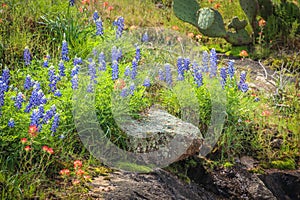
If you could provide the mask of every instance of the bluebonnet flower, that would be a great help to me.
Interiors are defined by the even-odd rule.
[[[90,62],[88,65],[89,74],[92,82],[93,80],[96,84],[96,80],[95,79],[97,78],[96,74],[96,70],[95,65],[97,65],[93,62]]]
[[[79,69],[80,69],[79,66],[74,66],[72,70],[71,71],[71,77],[75,77],[73,76],[78,75]]]
[[[73,61],[73,65],[75,66],[80,65],[83,63],[82,59],[80,58],[75,57]]]
[[[200,70],[196,70],[194,73],[194,80],[197,85],[197,87],[201,87],[203,84],[203,78],[202,74]]]
[[[22,107],[22,103],[25,101],[23,97],[24,96],[20,91],[17,95],[16,99],[15,100],[15,106],[19,111]]]
[[[118,63],[115,59],[115,61],[113,61],[112,66],[112,80],[114,80],[118,79],[118,75],[119,71]]]
[[[209,70],[208,63],[209,65],[209,55],[207,51],[203,51],[202,58],[203,73],[204,72],[208,72]]]
[[[226,83],[227,75],[227,74],[226,70],[223,66],[220,70],[221,83],[223,90],[224,88]]]
[[[5,91],[7,92],[9,88],[10,76],[10,72],[8,68],[5,68],[2,73],[2,77],[0,79],[4,83],[2,87],[3,87],[4,91]]]
[[[27,90],[29,90],[33,85],[34,84],[32,80],[31,81],[31,76],[29,75],[27,75],[25,79],[24,85],[24,89]]]
[[[129,93],[127,88],[123,88],[120,93],[120,96],[124,98],[125,97],[127,97]]]
[[[260,98],[258,97],[257,96],[254,100],[254,102],[256,102],[260,101]]]
[[[96,10],[93,14],[93,20],[95,21],[99,19],[99,15],[97,11]]]
[[[65,137],[64,133],[63,135],[62,133],[59,137],[59,139],[64,139]]]
[[[152,86],[151,85],[149,77],[148,79],[147,77],[144,81],[143,86],[148,87]]]
[[[177,59],[177,66],[178,76],[177,80],[181,81],[184,80],[184,66],[183,59],[184,58],[180,57]]]
[[[74,6],[75,4],[75,0],[69,0],[69,4],[70,6]]]
[[[58,113],[57,112],[54,116],[53,122],[51,127],[51,131],[54,132],[56,132],[59,125],[60,117]]]
[[[117,55],[117,61],[121,60],[122,56],[122,49],[120,48],[118,48]]]
[[[140,41],[144,42],[148,42],[149,41],[149,37],[147,32],[145,32],[142,36],[142,40]]]
[[[61,97],[62,95],[60,90],[56,90],[54,94],[54,96]]]
[[[210,77],[212,77],[216,76],[217,70],[217,56],[216,52],[214,48],[212,48],[210,52]]]
[[[239,85],[240,90],[245,93],[246,92],[247,92],[249,88],[248,89],[248,84],[246,83],[241,83],[243,84]]]
[[[126,76],[130,76],[131,72],[130,67],[128,65],[125,69],[124,75]]]
[[[93,87],[93,83],[92,82],[88,84],[87,88],[87,92],[92,93],[94,89]]]
[[[11,128],[15,127],[15,122],[13,118],[11,118],[8,122],[8,126]]]
[[[26,67],[27,66],[31,64],[31,55],[28,47],[27,47],[24,49],[23,56]]]
[[[124,18],[122,17],[120,17],[112,23],[114,24],[112,25],[117,26],[116,35],[116,37],[117,39],[121,37],[124,29]]]
[[[0,109],[4,104],[4,94],[6,86],[6,85],[0,78]]]
[[[138,63],[140,61],[141,57],[141,51],[139,46],[138,45],[137,43],[135,46],[136,49],[136,53],[135,58],[137,61]]]
[[[163,70],[161,69],[159,69],[158,74],[159,80],[161,81],[165,81],[165,74]]]
[[[100,18],[95,21],[96,29],[96,34],[97,36],[100,35],[102,36],[104,33],[103,24],[101,19]]]
[[[135,83],[131,84],[129,88],[131,90],[129,91],[131,95],[134,95],[134,92],[136,88],[135,84],[133,84]]]
[[[39,123],[39,117],[40,117],[38,109],[37,109],[33,110],[33,111],[30,118],[31,119],[30,124],[30,126],[34,126],[34,125],[38,127]]]
[[[45,57],[43,62],[43,66],[44,68],[48,68],[49,65],[47,57]]]
[[[49,61],[51,58],[49,54],[47,54],[46,57]]]
[[[189,70],[190,60],[189,58],[184,58],[183,61],[183,69],[187,71]]]
[[[71,80],[72,85],[72,89],[74,90],[78,89],[78,79],[77,75],[74,75]]]
[[[248,90],[248,84],[246,82],[246,75],[247,75],[245,71],[243,71],[242,73],[241,71],[240,77],[240,81],[238,85],[238,89],[239,89],[243,92],[247,92]]]
[[[38,120],[43,119],[45,110],[44,111],[44,106],[42,103],[38,108],[38,116],[39,114],[38,119],[40,119]]]
[[[62,76],[66,76],[65,71],[65,69],[64,62],[61,60],[58,65],[59,69],[59,75]]]
[[[171,68],[169,64],[165,64],[165,76],[166,74],[165,79],[166,83],[170,86],[172,85],[172,77]]]
[[[50,81],[49,86],[51,91],[54,92],[57,88],[56,83],[57,85],[57,81],[61,78],[59,76],[58,78],[55,74],[55,70],[53,66],[52,65],[49,69],[48,73],[49,79],[49,83]]]
[[[111,52],[111,59],[112,63],[113,61],[117,61],[118,59],[118,50],[116,46],[113,46]]]
[[[132,64],[131,77],[132,80],[136,79],[137,73],[137,68],[138,64],[136,59],[135,58],[132,60]]]
[[[49,122],[50,119],[51,121],[51,119],[56,113],[56,106],[54,105],[52,105],[50,109],[47,111],[46,112],[43,118],[43,122],[44,124]]]
[[[101,52],[98,57],[98,64],[100,65],[99,70],[100,71],[105,71],[106,69],[106,65],[105,56],[103,52]]]
[[[235,70],[234,65],[234,61],[232,60],[231,59],[228,63],[228,73],[230,77],[231,80],[234,76]]]
[[[62,43],[62,49],[61,53],[62,57],[62,60],[67,61],[69,61],[68,52],[69,52],[68,47],[68,45],[66,41],[64,40]]]

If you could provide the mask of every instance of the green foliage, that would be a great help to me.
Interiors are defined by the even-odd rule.
[[[294,160],[292,159],[288,159],[284,160],[280,160],[272,161],[271,164],[272,167],[275,168],[283,170],[292,170],[296,169],[296,164]]]

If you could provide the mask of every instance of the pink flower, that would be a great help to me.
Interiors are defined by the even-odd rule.
[[[52,154],[54,154],[54,150],[52,148],[48,148],[47,153]]]
[[[106,7],[110,4],[108,2],[103,2],[103,7]]]
[[[271,112],[267,110],[266,110],[262,112],[262,116],[263,116],[267,117],[271,115]]]
[[[112,6],[110,6],[106,9],[109,11],[113,10],[115,8]]]
[[[79,160],[75,160],[74,163],[74,168],[81,168],[82,166],[82,162]]]

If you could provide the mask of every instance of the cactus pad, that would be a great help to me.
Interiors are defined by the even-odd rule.
[[[195,26],[197,26],[197,12],[200,8],[200,7],[196,0],[174,0],[173,5],[173,9],[176,16],[180,19],[184,21],[192,24]]]

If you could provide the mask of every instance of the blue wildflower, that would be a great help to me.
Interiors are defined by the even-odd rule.
[[[90,85],[87,86],[87,92],[92,93],[94,89],[93,87],[93,83],[92,82],[88,84]]]
[[[183,61],[183,69],[187,71],[189,70],[190,60],[189,58],[184,58]]]
[[[221,83],[223,90],[226,84],[227,74],[227,73],[225,68],[224,67],[220,69],[220,70]]]
[[[165,75],[166,75],[165,79],[166,83],[170,86],[172,86],[172,77],[171,68],[169,64],[165,64]]]
[[[96,29],[96,34],[97,36],[100,35],[102,36],[104,33],[103,24],[101,19],[100,18],[95,21]]]
[[[74,6],[75,4],[75,0],[69,0],[69,4],[70,6]]]
[[[15,122],[13,118],[11,118],[8,122],[8,126],[11,128],[15,127]]]
[[[34,125],[38,127],[39,123],[39,117],[40,117],[38,109],[37,109],[33,110],[33,111],[30,118],[31,119],[30,124],[30,126],[33,126]]]
[[[63,135],[62,133],[59,137],[59,139],[64,139],[65,137],[64,133]]]
[[[246,92],[247,92],[249,88],[248,89],[248,84],[246,83],[242,83],[239,87],[241,91],[245,93]]]
[[[51,121],[51,119],[56,113],[56,106],[54,105],[52,105],[50,109],[47,111],[46,112],[43,118],[43,122],[44,124],[49,122],[50,119]]]
[[[72,85],[72,89],[74,90],[78,89],[78,79],[77,75],[74,75],[71,80]]]
[[[200,70],[198,70],[194,72],[194,80],[197,85],[197,87],[201,87],[203,84],[203,78],[202,74]]]
[[[149,37],[147,32],[145,32],[142,36],[142,40],[140,41],[144,42],[148,42],[149,41]]]
[[[141,57],[141,51],[139,46],[138,45],[137,43],[135,46],[136,49],[136,53],[135,58],[137,61],[138,63],[140,61]]]
[[[58,113],[57,112],[54,116],[54,117],[51,129],[52,132],[56,132],[59,125],[60,117]]]
[[[65,71],[65,69],[64,62],[61,60],[58,65],[59,69],[59,75],[62,76],[66,76]]]
[[[113,46],[111,52],[111,59],[112,63],[113,61],[117,61],[118,59],[118,50],[116,46]]]
[[[31,81],[31,76],[29,75],[27,75],[25,79],[24,85],[24,89],[27,90],[29,90],[33,85],[34,84],[32,80]]]
[[[96,80],[95,79],[97,78],[96,73],[96,67],[95,69],[96,64],[94,62],[90,62],[88,65],[89,74],[92,82],[93,80],[95,83]]]
[[[124,75],[126,76],[130,76],[131,72],[130,67],[128,65],[125,69]]]
[[[214,48],[212,48],[210,52],[210,77],[212,77],[216,76],[217,72],[217,56],[216,52]]]
[[[43,63],[43,67],[46,68],[48,68],[49,65],[48,60],[45,56]]]
[[[2,87],[3,87],[4,91],[5,91],[7,92],[9,88],[10,76],[10,72],[8,68],[6,66],[2,73],[2,77],[0,79],[4,83]]]
[[[231,80],[234,76],[235,70],[234,65],[234,61],[232,60],[231,59],[228,63],[228,73],[230,77]]]
[[[68,45],[66,41],[64,40],[62,43],[62,49],[61,53],[62,57],[62,60],[67,61],[69,61],[68,52],[69,52],[68,47]]]
[[[137,75],[137,68],[138,64],[136,59],[135,58],[132,60],[132,64],[131,77],[132,80],[135,80]]]
[[[247,92],[248,88],[248,84],[246,82],[246,75],[247,75],[245,71],[243,71],[242,73],[241,71],[240,77],[240,81],[238,85],[238,89],[239,89],[243,92]]]
[[[121,92],[120,91],[120,96],[123,97],[123,98],[128,96],[129,94],[128,89],[127,88],[123,88]]]
[[[149,77],[148,79],[147,77],[144,81],[143,86],[148,87],[152,86],[151,85]]]
[[[54,94],[54,96],[59,97],[63,96],[62,95],[62,92],[61,94],[60,90],[56,90]]]
[[[165,81],[165,74],[163,70],[161,69],[159,69],[158,74],[160,82],[161,81]]]
[[[95,21],[99,19],[99,15],[97,11],[96,10],[93,14],[93,20]]]
[[[203,73],[204,72],[208,72],[209,70],[208,63],[209,65],[209,55],[207,51],[203,51],[202,58]]]
[[[114,80],[118,79],[118,75],[119,71],[118,63],[115,59],[112,64],[112,80]]]
[[[257,96],[254,100],[254,102],[256,102],[260,101],[260,98],[258,97]]]
[[[22,107],[22,103],[25,101],[23,97],[24,96],[20,91],[17,95],[16,99],[15,100],[15,106],[19,111]]]
[[[181,57],[180,56],[177,60],[177,66],[178,76],[177,80],[180,81],[184,80],[184,69],[183,58]]]
[[[24,49],[23,56],[26,67],[27,66],[31,64],[31,55],[28,47],[27,47]]]
[[[78,75],[79,69],[80,69],[79,66],[74,66],[72,70],[71,71],[71,77],[75,77],[73,76]]]
[[[124,29],[124,18],[122,17],[120,17],[112,23],[114,24],[112,25],[117,26],[116,35],[116,37],[117,39],[121,37]]]
[[[80,58],[75,57],[73,61],[73,65],[75,66],[80,65],[83,63],[82,59]]]
[[[134,92],[136,88],[135,84],[134,83],[130,85],[129,89],[130,91],[128,92],[132,95],[134,95]]]

